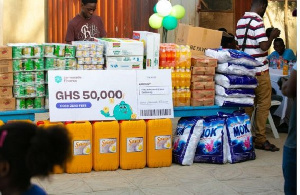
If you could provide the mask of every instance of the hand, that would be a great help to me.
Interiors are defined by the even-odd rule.
[[[274,39],[278,37],[279,37],[279,36],[281,32],[278,28],[275,28],[271,31],[270,38]]]

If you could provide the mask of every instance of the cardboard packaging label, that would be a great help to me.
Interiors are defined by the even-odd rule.
[[[208,75],[210,76],[204,75],[192,75],[191,78],[191,82],[210,82],[214,81],[214,76]]]
[[[12,98],[13,97],[12,92],[12,87],[0,87],[0,98]]]
[[[201,67],[217,67],[217,59],[213,58],[203,55],[198,55],[200,56],[192,56],[192,60],[191,62],[192,66]]]
[[[198,90],[211,89],[215,89],[215,82],[192,82],[191,85],[191,89],[194,90]]]
[[[0,86],[13,86],[13,73],[0,73]]]
[[[206,49],[210,49],[219,48],[221,44],[222,34],[223,32],[215,30],[199,27],[194,27],[189,25],[181,24],[181,23],[178,25],[176,39],[176,44],[183,45],[189,45],[192,53],[192,55],[203,55]]]
[[[215,67],[192,67],[192,74],[195,75],[215,75]]]
[[[204,98],[214,98],[215,96],[215,90],[192,90],[191,93],[191,97],[195,99]]]
[[[12,64],[13,64],[12,60],[0,60],[0,73],[4,73],[13,72],[13,69]]]
[[[115,57],[107,57],[106,60],[106,69],[109,70],[136,70],[143,69],[143,56],[139,56],[117,57],[113,56]]]
[[[191,98],[191,106],[213,106],[214,104],[214,98],[200,98],[196,99],[198,98],[194,99],[196,98]]]
[[[12,59],[12,48],[7,46],[0,46],[0,60],[5,59]]]
[[[15,98],[0,98],[0,110],[3,111],[11,110],[15,110],[16,105],[16,101]]]

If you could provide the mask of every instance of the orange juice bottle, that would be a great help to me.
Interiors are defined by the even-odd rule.
[[[98,171],[117,170],[119,166],[119,125],[117,121],[107,121],[103,122],[96,122],[92,125],[93,127],[92,137],[93,141],[92,145],[93,155],[93,170]]]
[[[185,90],[185,106],[190,106],[191,98],[191,92],[189,87],[188,86]]]
[[[146,165],[146,125],[144,120],[135,120],[131,121],[121,121],[120,124],[120,168],[123,169],[140,169],[145,167]]]
[[[185,72],[185,87],[190,87],[191,83],[191,73],[190,69],[186,69]]]
[[[175,60],[176,64],[175,62],[175,67],[179,68],[177,67],[179,67],[180,59],[181,52],[180,47],[179,45],[176,45],[175,50],[176,51],[175,56]]]
[[[178,94],[177,98],[178,97],[177,105],[180,106],[185,106],[185,91],[184,87],[180,87],[177,92]]]
[[[69,132],[71,137],[72,147],[72,154],[73,156],[71,161],[67,163],[66,168],[66,172],[69,173],[84,173],[91,172],[92,166],[92,153],[91,149],[92,139],[92,126],[90,122],[86,121],[87,122],[80,122],[68,123],[67,122],[66,127]]]
[[[180,70],[180,74],[179,85],[180,87],[184,87],[185,85],[185,71],[182,67]]]
[[[288,75],[289,70],[289,66],[286,60],[284,60],[283,69],[283,75]]]
[[[5,124],[1,119],[0,122],[0,126],[4,125]]]
[[[41,126],[45,128],[56,125],[60,125],[63,126],[65,125],[61,122],[50,122],[49,120],[45,120],[43,121],[37,121],[36,125],[39,126]],[[59,165],[55,165],[53,169],[53,173],[55,174],[59,174],[64,173],[64,167],[62,167]]]
[[[154,120],[150,120],[146,121],[147,131],[147,166],[151,168],[154,167],[166,167],[171,166],[172,162],[172,123],[170,119],[158,119]]]
[[[189,69],[191,68],[191,56],[192,54],[191,53],[190,46],[187,45],[186,47],[187,49],[187,59],[186,68]]]

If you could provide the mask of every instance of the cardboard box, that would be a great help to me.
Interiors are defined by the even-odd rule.
[[[215,82],[192,82],[191,85],[191,89],[194,90],[198,90],[211,89],[215,89]]]
[[[143,69],[143,56],[129,56],[127,57],[106,57],[106,69],[109,70],[134,70]]]
[[[195,75],[215,75],[215,69],[217,68],[213,67],[192,67],[192,74]]]
[[[192,60],[191,62],[192,66],[201,67],[217,67],[217,59],[213,58],[203,55],[198,55],[200,56],[192,56]]]
[[[12,94],[13,90],[12,87],[0,87],[0,98],[12,98],[13,96],[13,92]]]
[[[13,73],[0,73],[0,86],[13,86]]]
[[[4,73],[13,72],[13,64],[12,60],[0,60],[0,73]]]
[[[7,59],[12,59],[12,47],[4,46],[0,46],[0,60]]]
[[[202,98],[194,99],[196,98],[191,98],[191,106],[213,106],[214,104],[214,98]]]
[[[191,82],[213,82],[214,80],[214,76],[208,75],[210,76],[204,75],[192,75],[191,78]]]
[[[16,101],[15,98],[0,98],[0,111],[13,110],[15,110],[16,105]]]
[[[195,99],[204,98],[214,98],[215,96],[215,90],[192,90],[191,93],[191,97]]]
[[[136,40],[143,42],[144,46],[144,52],[145,58],[144,65],[144,69],[158,69],[159,67],[159,60],[160,40],[160,34],[158,33],[154,33],[146,31],[133,31],[133,39]]]
[[[223,32],[221,31],[213,30],[200,27],[195,27],[188,25],[182,24],[180,23],[177,28],[176,40],[176,44],[183,45],[189,45],[191,49],[192,55],[203,55],[206,49],[216,48],[220,48],[221,42]]]
[[[130,39],[120,38],[95,38],[94,41],[101,43],[104,45],[104,54],[107,56],[144,56],[144,47],[142,42]]]

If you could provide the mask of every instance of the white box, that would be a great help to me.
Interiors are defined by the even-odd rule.
[[[144,55],[144,51],[143,44],[142,42],[130,39],[120,38],[95,38],[94,41],[104,44],[104,52],[106,56],[142,56]]]
[[[136,70],[143,69],[143,56],[121,56],[119,57],[106,57],[106,69],[109,70]]]
[[[146,31],[133,31],[133,39],[136,40],[140,41],[144,43],[144,54],[146,59],[145,60],[144,65],[144,69],[158,69],[159,67],[159,59],[160,39],[160,34],[158,33],[154,33]]]

